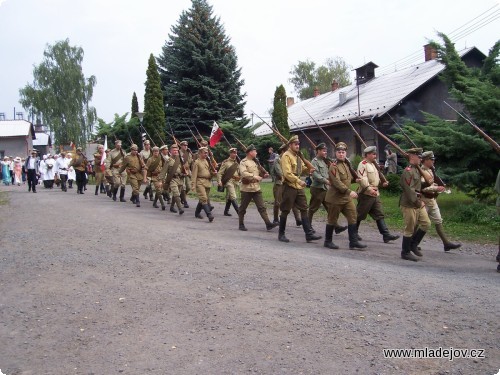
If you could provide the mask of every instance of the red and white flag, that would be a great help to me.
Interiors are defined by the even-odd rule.
[[[105,135],[104,150],[104,151],[101,158],[101,171],[103,172],[105,171],[105,167],[104,163],[106,158],[106,151],[108,147],[107,144],[107,135]]]
[[[210,147],[213,147],[219,142],[223,135],[223,133],[218,124],[214,121],[210,137]]]

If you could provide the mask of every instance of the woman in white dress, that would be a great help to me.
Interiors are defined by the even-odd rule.
[[[55,161],[52,155],[48,153],[47,158],[45,161],[46,172],[47,188],[52,189],[54,184],[55,174]]]
[[[71,165],[68,170],[68,188],[74,188],[72,187],[73,181],[77,180],[76,179],[76,173],[73,167]],[[68,164],[72,159],[72,154],[67,152],[66,157]]]

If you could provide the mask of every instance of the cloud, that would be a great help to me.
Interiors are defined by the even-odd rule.
[[[0,0],[0,7],[5,1],[7,0]]]

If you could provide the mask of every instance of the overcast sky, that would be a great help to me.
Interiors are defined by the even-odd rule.
[[[353,69],[371,60],[381,67],[375,73],[380,74],[401,65],[398,61],[412,54],[416,59],[413,63],[423,62],[423,45],[430,39],[436,39],[436,31],[450,33],[466,24],[461,30],[476,31],[456,41],[457,50],[474,45],[486,54],[500,36],[500,8],[498,0],[410,0],[369,0],[347,1],[317,0],[304,1],[260,0],[245,1],[231,0],[209,0],[215,15],[219,16],[235,48],[245,84],[247,115],[253,111],[260,115],[266,115],[271,107],[275,88],[281,84],[285,86],[288,96],[297,96],[288,82],[290,69],[300,60],[311,60],[321,65],[330,57],[341,56]],[[0,0],[0,110],[9,119],[14,118],[14,111],[24,111],[19,103],[19,90],[32,80],[33,65],[41,63],[46,45],[69,38],[71,45],[83,47],[85,53],[83,68],[85,76],[96,75],[97,81],[92,102],[97,110],[98,116],[108,122],[112,121],[115,113],[120,115],[130,111],[132,94],[136,92],[142,110],[147,64],[150,53],[158,56],[170,32],[171,26],[177,23],[181,12],[190,8],[191,0]],[[489,9],[488,13],[473,20]]]

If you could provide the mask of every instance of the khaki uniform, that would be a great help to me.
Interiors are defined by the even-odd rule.
[[[120,187],[125,188],[127,181],[127,173],[123,171],[124,172],[119,172],[121,166],[124,161],[125,153],[122,149],[118,150],[115,148],[109,152],[105,162],[107,167],[111,171],[113,178],[113,187],[116,189]]]
[[[179,152],[184,162],[184,168],[188,173],[189,174],[183,176],[183,181],[184,185],[183,188],[186,194],[191,190],[191,172],[193,161],[193,156],[190,150],[189,149],[185,152],[180,148]]]
[[[312,183],[310,189],[311,196],[309,204],[308,216],[311,224],[314,213],[323,205],[326,211],[328,211],[328,205],[325,200],[328,187],[326,183],[329,177],[328,174],[329,169],[324,159],[316,157],[310,162],[316,170],[312,174]]]
[[[162,194],[163,188],[162,180],[160,177],[160,173],[165,163],[165,162],[161,155],[155,158],[153,155],[147,160],[146,166],[148,171],[147,173],[155,190],[155,193]]]
[[[87,165],[87,160],[84,154],[79,154],[81,155],[75,154],[69,164],[69,167],[73,167],[75,171],[76,177],[76,181],[79,194],[83,194],[83,187],[86,182],[86,174],[85,176]]]
[[[242,179],[241,192],[241,201],[238,213],[240,226],[244,224],[244,217],[249,204],[253,200],[261,217],[266,224],[270,225],[270,223],[264,201],[262,195],[260,184],[260,182],[253,178],[260,176],[260,171],[256,162],[252,159],[245,158],[240,162],[239,171]],[[246,183],[248,179],[251,183]]]
[[[308,172],[307,166],[303,165],[302,161],[296,153],[290,149],[283,154],[280,160],[281,167],[283,174],[283,180],[284,186],[281,206],[280,204],[280,209],[283,215],[287,216],[294,206],[300,211],[302,217],[306,217],[308,208],[306,196],[304,191],[304,187],[300,183],[301,179],[300,178],[303,172]]]
[[[239,187],[240,175],[240,171],[238,166],[232,176],[225,185],[226,195],[226,200],[237,200],[237,191]],[[222,178],[227,169],[233,165],[238,164],[238,160],[229,158],[223,161],[217,174],[217,183],[220,184],[222,183]]]
[[[102,168],[101,167],[102,154],[100,153],[96,153],[92,156],[94,156],[94,167],[95,179],[95,183],[98,188],[103,181],[104,183],[104,173]]]
[[[418,225],[425,233],[431,225],[425,206],[421,208],[421,177],[416,167],[412,165],[405,168],[401,176],[400,183],[403,190],[399,202],[405,225],[404,232],[404,237],[412,237]]]
[[[368,214],[376,221],[384,218],[384,215],[379,191],[380,177],[377,168],[370,162],[364,160],[359,163],[357,170],[358,175],[361,179],[358,190],[357,219],[359,221],[365,220]],[[376,196],[371,195],[376,191]]]
[[[143,169],[143,163],[141,158],[138,154],[134,156],[132,154],[128,154],[125,158],[123,163],[117,172],[121,174],[125,170],[127,171],[128,179],[130,184],[132,188],[132,195],[138,196],[140,192],[140,187],[142,182],[144,178]]]
[[[330,225],[337,226],[338,219],[341,212],[345,216],[349,225],[356,224],[357,218],[356,208],[354,204],[353,200],[350,196],[351,191],[350,188],[352,182],[354,182],[349,167],[345,161],[338,160],[330,164],[329,173],[330,186],[326,194],[325,200],[328,204],[328,216],[327,223]]]
[[[193,164],[191,188],[196,191],[199,201],[203,205],[208,204],[209,200],[209,194],[211,186],[211,182],[212,174],[207,159],[197,159]]]
[[[429,218],[432,223],[437,224],[442,224],[443,221],[441,215],[439,207],[436,199],[438,195],[438,186],[436,183],[432,183],[432,185],[428,186],[423,176],[421,177],[422,191],[421,189],[422,194],[421,199],[425,204],[425,207]],[[432,170],[422,165],[421,170],[426,174],[427,174],[430,180],[434,181],[434,174]]]
[[[284,187],[283,182],[283,174],[280,161],[282,156],[277,155],[274,163],[272,168],[274,172],[274,180],[273,191],[274,203],[273,207],[274,221],[278,221],[278,217],[282,200]],[[291,209],[298,224],[300,220],[300,214],[298,209],[295,206]]]
[[[171,193],[174,198],[180,197],[184,182],[183,179],[183,167],[181,163],[178,163],[177,171],[173,171],[173,176],[171,180],[168,185]],[[170,157],[166,164],[166,168],[161,172],[160,177],[163,181],[171,171],[175,164],[177,158]]]

